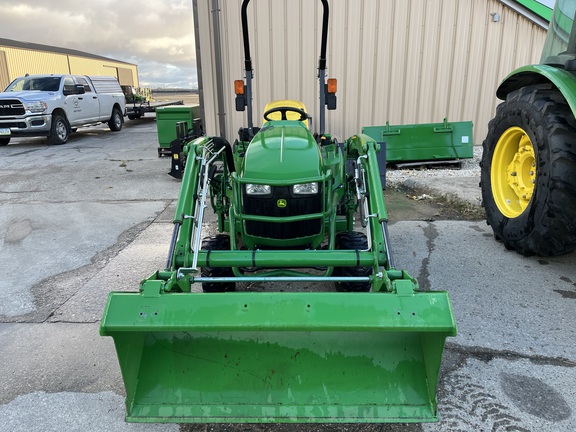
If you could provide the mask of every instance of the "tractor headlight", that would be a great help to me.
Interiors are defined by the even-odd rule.
[[[318,192],[318,183],[315,182],[313,183],[298,184],[293,186],[292,185],[292,190],[293,194],[298,195],[308,195],[317,194]]]
[[[255,184],[246,184],[246,194],[249,195],[267,195],[271,194],[271,186],[269,185]]]
[[[31,113],[44,113],[47,108],[47,106],[46,102],[42,101],[37,101],[35,102],[25,103],[25,109]]]

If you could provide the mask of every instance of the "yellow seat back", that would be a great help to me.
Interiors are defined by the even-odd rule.
[[[269,102],[265,107],[263,112],[265,112],[271,109],[279,107],[293,107],[307,112],[305,105],[301,101],[295,100],[277,100]],[[298,113],[289,111],[285,113],[288,120],[299,120],[300,116]],[[273,120],[282,120],[282,115],[279,111],[268,116]],[[308,120],[303,122],[307,128],[309,128],[309,124]],[[267,121],[266,119],[263,119],[263,123]]]

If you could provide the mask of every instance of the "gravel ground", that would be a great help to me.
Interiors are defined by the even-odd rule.
[[[409,168],[403,168],[387,167],[386,176],[386,181],[389,186],[395,186],[403,184],[407,179],[422,178],[476,177],[480,178],[480,168],[479,164],[482,156],[482,146],[473,146],[473,159],[463,159],[460,168],[456,165],[451,166],[441,165],[425,165]]]

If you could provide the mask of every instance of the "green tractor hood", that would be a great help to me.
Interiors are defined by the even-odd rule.
[[[240,176],[244,179],[248,179],[257,183],[270,184],[276,184],[297,181],[295,182],[317,180],[323,175],[322,169],[321,156],[318,146],[310,132],[302,122],[296,121],[271,121],[266,123],[253,139],[245,154],[244,163]]]

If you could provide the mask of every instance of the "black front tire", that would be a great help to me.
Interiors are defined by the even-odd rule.
[[[568,253],[576,249],[576,121],[562,94],[550,86],[541,85],[522,88],[509,94],[505,102],[498,106],[495,118],[489,124],[488,135],[483,144],[483,155],[481,163],[481,184],[483,203],[487,217],[487,222],[493,229],[495,238],[502,241],[507,249],[512,249],[523,255],[555,256]]]
[[[351,231],[349,232],[341,232],[336,235],[336,249],[345,250],[368,250],[368,241],[365,234],[358,232]],[[372,267],[365,267],[356,266],[352,267],[335,267],[333,274],[334,276],[351,277],[363,277],[370,276],[373,271]],[[371,288],[371,282],[337,282],[336,285],[337,290],[343,292],[368,292]]]
[[[122,129],[123,123],[123,117],[122,113],[118,108],[114,108],[110,119],[108,122],[109,129],[112,131],[119,131]]]
[[[203,239],[201,249],[206,251],[215,250],[230,250],[230,237],[225,234],[217,234],[217,235],[209,237]],[[202,288],[204,292],[224,292],[235,291],[235,283],[233,282],[218,283],[212,282],[202,282]],[[200,274],[204,277],[233,277],[234,275],[232,269],[227,267],[203,267]]]
[[[0,146],[5,146],[9,144],[10,140],[10,138],[3,137],[1,138],[0,139]]]
[[[56,113],[52,115],[52,121],[51,128],[48,140],[51,145],[61,145],[67,142],[71,132],[70,127],[64,115]]]

